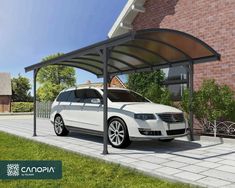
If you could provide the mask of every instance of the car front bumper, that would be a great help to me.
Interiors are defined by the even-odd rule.
[[[151,140],[155,140],[166,139],[170,139],[174,138],[187,136],[189,133],[190,132],[186,129],[184,134],[175,135],[163,136],[146,136],[130,137],[130,140],[134,141],[138,141]]]

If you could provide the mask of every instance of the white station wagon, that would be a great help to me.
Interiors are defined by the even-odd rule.
[[[183,112],[176,108],[169,106],[153,103],[142,96],[134,92],[127,89],[113,88],[108,88],[108,137],[110,144],[114,147],[122,148],[126,147],[134,140],[158,139],[164,141],[172,141],[175,137],[186,136],[188,127],[184,117]],[[54,129],[57,136],[65,136],[71,131],[76,131],[83,133],[93,134],[103,136],[103,108],[102,99],[103,91],[99,88],[88,88],[72,88],[62,91],[55,100],[52,105],[51,117],[51,121],[54,125]]]

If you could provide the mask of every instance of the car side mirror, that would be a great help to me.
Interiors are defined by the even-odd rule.
[[[92,100],[91,98],[91,103],[96,104],[101,104],[101,100],[98,98],[93,98]]]

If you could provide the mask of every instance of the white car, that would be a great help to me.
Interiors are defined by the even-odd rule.
[[[159,139],[165,141],[172,141],[175,137],[186,136],[188,127],[184,117],[183,112],[176,108],[169,106],[153,103],[142,96],[128,89],[112,88],[108,88],[108,137],[110,144],[114,147],[122,148],[126,147],[134,140]],[[77,131],[83,133],[93,134],[103,136],[103,108],[102,99],[103,91],[99,88],[92,88],[88,87],[86,88],[72,88],[62,91],[55,100],[52,105],[51,115],[50,117],[51,121],[54,125],[54,128],[56,135],[61,136],[67,135],[71,131]]]

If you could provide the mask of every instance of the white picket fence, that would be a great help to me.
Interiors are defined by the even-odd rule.
[[[36,107],[36,116],[39,118],[45,118],[49,119],[50,118],[51,108],[52,102],[38,102],[37,100]]]

